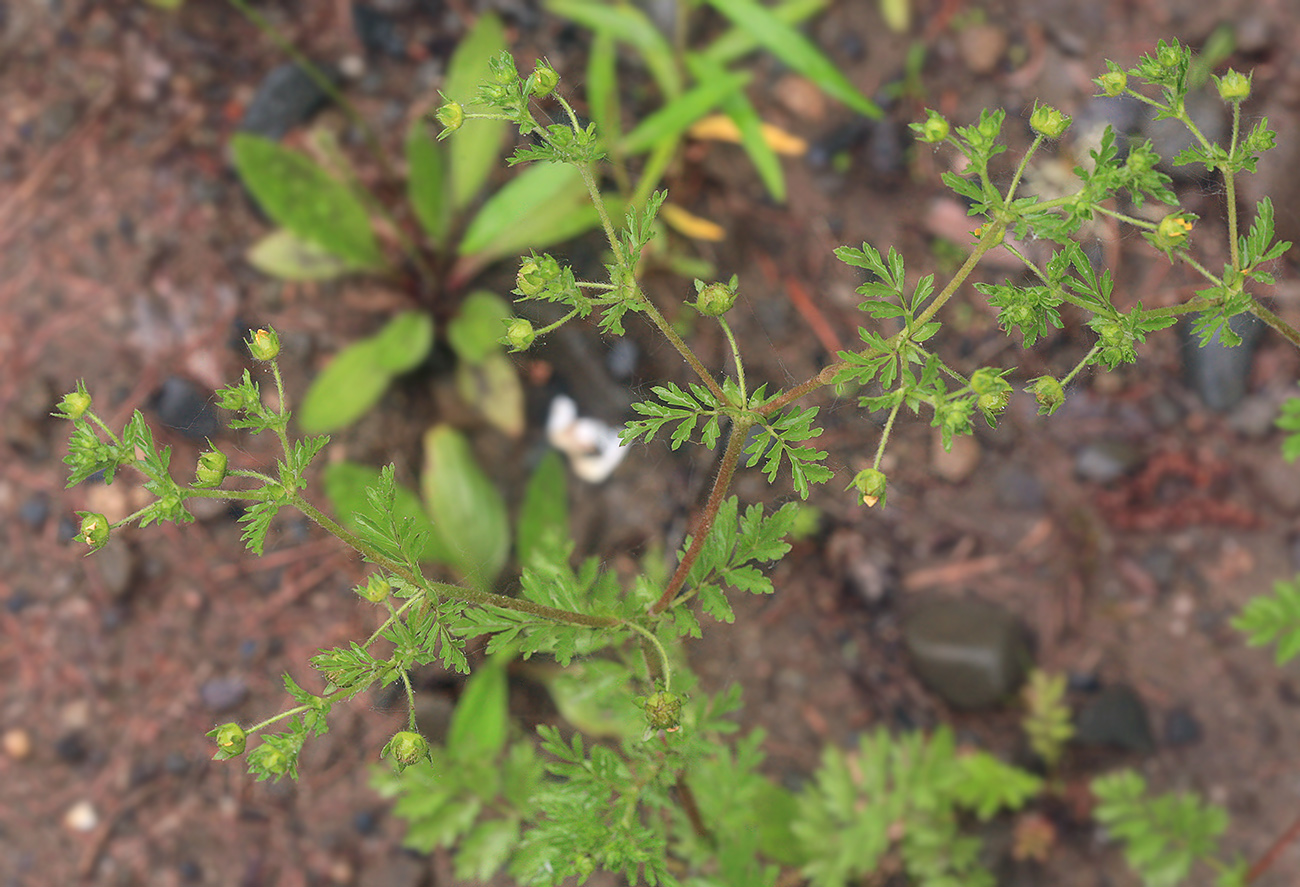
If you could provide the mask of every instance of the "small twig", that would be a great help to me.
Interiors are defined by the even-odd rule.
[[[1300,817],[1297,817],[1291,825],[1249,869],[1245,878],[1245,883],[1251,884],[1266,872],[1275,862],[1287,845],[1300,837]]]

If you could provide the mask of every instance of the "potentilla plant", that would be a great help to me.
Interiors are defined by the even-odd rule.
[[[787,471],[799,496],[832,478],[808,396],[827,386],[857,386],[863,411],[885,415],[873,463],[847,482],[865,506],[883,505],[890,485],[881,461],[900,414],[923,412],[948,444],[981,417],[995,423],[1012,391],[1011,368],[988,366],[963,375],[933,349],[943,308],[990,250],[1005,245],[1023,261],[1030,284],[975,284],[1027,348],[1072,310],[1085,317],[1096,343],[1065,376],[1024,380],[1045,415],[1058,409],[1079,372],[1133,362],[1145,336],[1191,314],[1199,338],[1234,342],[1228,319],[1248,311],[1300,346],[1300,335],[1262,304],[1255,290],[1274,281],[1267,269],[1290,245],[1273,241],[1272,205],[1261,200],[1247,233],[1239,234],[1234,183],[1274,141],[1265,121],[1242,133],[1240,110],[1251,80],[1231,70],[1216,82],[1234,120],[1227,145],[1209,143],[1185,112],[1189,50],[1164,41],[1129,71],[1111,63],[1097,82],[1104,95],[1130,95],[1186,125],[1196,141],[1173,162],[1199,164],[1224,178],[1230,259],[1219,272],[1200,264],[1190,250],[1196,218],[1181,209],[1149,143],[1132,144],[1123,157],[1108,130],[1071,195],[1048,199],[1020,193],[1024,172],[1044,143],[1062,136],[1071,120],[1053,108],[1036,107],[1030,118],[1034,139],[1004,184],[992,172],[1006,114],[996,110],[958,127],[934,112],[913,127],[921,142],[961,153],[966,171],[943,176],[981,221],[968,261],[940,287],[932,274],[907,287],[902,256],[868,244],[836,250],[840,260],[866,271],[860,344],[813,377],[781,391],[750,383],[741,346],[727,322],[740,282],[698,282],[689,303],[720,326],[730,347],[731,372],[711,371],[641,288],[635,269],[665,195],[655,192],[616,224],[597,187],[600,141],[558,91],[549,65],[521,77],[508,54],[498,56],[475,105],[446,104],[437,115],[446,136],[475,117],[509,120],[528,140],[510,162],[562,162],[576,168],[600,217],[611,255],[602,280],[583,280],[554,255],[532,255],[521,263],[515,295],[562,305],[564,318],[539,330],[521,318],[505,322],[501,344],[519,352],[569,320],[593,317],[604,334],[619,335],[634,314],[657,329],[686,362],[694,380],[656,385],[623,434],[628,443],[666,436],[674,450],[690,440],[723,451],[707,503],[672,572],[619,579],[592,559],[575,566],[564,533],[533,534],[514,595],[434,581],[422,571],[420,535],[403,516],[391,466],[366,491],[368,506],[345,528],[307,499],[307,469],[328,438],[293,439],[274,331],[257,331],[248,347],[276,385],[275,408],[267,407],[251,371],[217,395],[235,427],[277,436],[284,454],[270,472],[231,470],[215,447],[201,457],[193,483],[178,483],[139,411],[119,434],[99,419],[84,384],[63,399],[58,414],[74,422],[69,449],[70,486],[101,472],[108,483],[124,465],[141,470],[156,501],[120,522],[83,512],[79,539],[95,550],[125,524],[190,520],[190,498],[245,501],[244,539],[260,555],[276,512],[294,507],[364,556],[375,568],[355,593],[386,616],[372,636],[312,657],[321,680],[315,691],[285,677],[294,706],[256,725],[229,723],[212,729],[218,761],[240,757],[258,780],[295,776],[305,741],[327,731],[332,707],[377,685],[401,684],[409,703],[408,723],[381,750],[394,767],[378,780],[409,824],[412,847],[454,846],[458,877],[485,878],[503,868],[524,883],[555,884],[602,869],[648,884],[774,885],[785,868],[827,887],[900,871],[923,885],[992,885],[966,823],[1021,808],[1054,784],[987,753],[959,750],[951,733],[863,736],[856,749],[827,748],[812,781],[796,793],[760,775],[762,731],[736,736],[737,692],[704,693],[683,659],[683,642],[701,635],[700,616],[732,622],[731,594],[775,591],[763,568],[785,555],[798,512],[794,502],[772,511],[728,495],[737,470],[758,467],[770,480]],[[1095,781],[1099,817],[1148,885],[1177,885],[1200,864],[1215,869],[1220,885],[1245,885],[1263,869],[1221,854],[1224,811],[1191,797],[1150,797],[1138,776],[1120,773]],[[1097,270],[1071,236],[1099,214],[1133,227],[1163,254],[1198,271],[1206,285],[1183,304],[1158,308],[1116,306],[1110,272]],[[506,704],[506,662],[545,655],[559,666],[547,686],[574,732],[543,726],[535,739],[512,731]],[[444,742],[432,743],[418,731],[410,671],[431,661],[467,673],[470,641],[488,657],[469,678]],[[1251,603],[1236,622],[1254,644],[1276,643],[1280,661],[1300,653],[1300,581]],[[1029,738],[1050,767],[1068,734],[1056,682],[1044,676],[1032,689]],[[1057,244],[1049,260],[1038,264],[1008,241],[1008,234]],[[549,95],[566,123],[538,123],[532,103]],[[1115,207],[1167,206],[1156,221]]]

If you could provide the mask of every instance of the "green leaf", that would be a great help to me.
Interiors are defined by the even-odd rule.
[[[327,465],[322,476],[323,491],[330,502],[335,515],[342,524],[353,532],[363,533],[363,521],[369,520],[372,526],[383,519],[367,495],[367,488],[377,487],[380,480],[380,470],[353,462],[343,461]],[[415,553],[417,561],[449,563],[449,557],[417,494],[405,486],[394,484],[392,515],[399,526],[408,526],[411,532],[423,534],[423,540]]]
[[[755,51],[760,44],[748,30],[733,26],[714,41],[704,52],[710,59],[719,64],[725,65]],[[787,0],[770,7],[770,11],[778,20],[787,25],[795,25],[813,17],[830,5],[830,0]]]
[[[623,134],[617,72],[617,54],[615,42],[609,35],[597,32],[593,39],[588,54],[586,96],[592,119],[605,145],[618,144]]]
[[[493,426],[512,438],[520,437],[525,429],[524,393],[518,372],[510,359],[499,349],[478,363],[461,362],[457,364],[455,372],[456,387],[461,399],[476,410]]]
[[[743,30],[747,31],[758,43],[791,68],[811,80],[825,92],[862,114],[873,119],[880,119],[882,110],[858,91],[839,70],[811,41],[786,24],[769,9],[752,0],[705,0],[712,6]]]
[[[265,236],[246,251],[245,258],[254,268],[270,276],[289,281],[310,281],[327,280],[339,277],[357,269],[351,263],[313,242],[306,240],[283,228],[279,228]]]
[[[264,138],[247,133],[237,133],[230,142],[234,164],[242,180],[263,210],[279,225],[303,240],[310,241],[361,270],[383,268],[384,259],[375,239],[365,207],[351,190],[305,156]]]
[[[410,371],[420,364],[428,354],[432,344],[434,328],[432,318],[425,312],[410,311],[402,313],[394,317],[377,333],[372,337],[377,353],[377,361],[382,369],[393,375],[397,375]]]
[[[543,541],[550,533],[565,539],[569,532],[567,478],[562,457],[556,450],[548,449],[538,464],[528,483],[518,516],[516,536],[516,555],[519,563],[525,565],[531,562],[534,552],[543,547]]]
[[[625,136],[619,146],[619,150],[627,154],[639,154],[661,143],[674,141],[693,123],[715,108],[726,98],[744,87],[752,77],[748,72],[728,72],[720,78],[703,83],[677,97],[646,117],[630,132]]]
[[[633,702],[629,685],[630,675],[624,664],[598,659],[591,659],[563,670],[543,672],[542,678],[558,709],[565,719],[589,738],[628,738],[641,735],[645,730],[644,715]]]
[[[447,338],[450,345],[460,359],[472,363],[481,363],[490,355],[501,351],[499,340],[503,333],[505,322],[513,316],[510,306],[498,296],[488,290],[475,290],[462,301],[458,315],[447,324]]]
[[[1245,633],[1251,646],[1262,646],[1276,642],[1276,661],[1279,666],[1300,655],[1300,575],[1289,581],[1280,580],[1275,583],[1273,596],[1258,596],[1247,602],[1240,615],[1230,622],[1234,628]]]
[[[468,761],[495,758],[504,747],[507,736],[508,720],[507,689],[505,669],[506,659],[498,654],[476,670],[467,681],[452,715],[447,736],[447,748],[450,755],[459,760]]]
[[[312,381],[297,412],[298,425],[307,433],[328,432],[349,425],[377,403],[388,387],[393,375],[380,363],[383,357],[373,338],[359,341],[341,350]]]
[[[425,506],[448,550],[450,561],[462,575],[481,589],[489,588],[505,564],[510,544],[510,535],[505,506],[501,495],[476,462],[465,437],[448,425],[436,425],[424,435],[424,466],[421,476],[421,489]]]
[[[429,133],[425,121],[415,121],[408,130],[405,146],[405,154],[408,166],[407,195],[417,219],[428,238],[439,249],[445,247],[451,219],[446,168],[448,161],[443,148]]]
[[[666,97],[671,98],[681,93],[682,83],[677,68],[675,53],[661,32],[638,7],[628,4],[612,4],[587,0],[547,0],[546,7],[554,15],[571,20],[588,28],[595,33],[630,45],[641,55],[657,84]]]
[[[520,834],[519,821],[514,817],[479,821],[460,842],[455,855],[455,878],[457,882],[474,881],[487,881],[504,865],[519,840]]]
[[[380,400],[393,376],[411,369],[425,359],[432,342],[432,320],[423,312],[405,312],[392,319],[375,335],[352,344],[341,350],[312,382],[297,414],[300,427],[310,433],[334,430],[352,423]]]
[[[524,171],[491,196],[471,222],[458,248],[461,255],[473,257],[476,264],[485,265],[502,258],[545,247],[569,239],[594,227],[600,220],[579,174],[570,164],[537,163]]]
[[[483,187],[491,173],[498,165],[502,144],[509,125],[506,120],[480,119],[467,119],[448,144],[449,164],[449,186],[452,210],[461,210],[469,204]],[[474,27],[458,45],[449,63],[443,91],[447,98],[468,106],[474,101],[480,84],[490,79],[489,61],[507,48],[503,25],[497,16],[491,13],[480,16]]]
[[[786,198],[785,180],[779,159],[762,132],[762,121],[757,111],[742,91],[737,91],[721,99],[720,108],[736,125],[740,133],[741,145],[753,164],[768,191],[776,202],[784,203]],[[707,82],[714,81],[725,76],[725,69],[707,56],[696,53],[688,53],[685,60],[692,74],[697,80]]]

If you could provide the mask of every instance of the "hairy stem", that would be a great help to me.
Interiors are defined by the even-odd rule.
[[[732,481],[749,432],[755,423],[748,415],[734,419],[725,450],[707,502],[693,535],[692,543],[678,565],[661,596],[649,609],[650,615],[657,616],[669,608],[681,590],[691,568],[698,558]]]
[[[447,583],[435,582],[415,573],[409,567],[382,554],[359,537],[330,518],[295,492],[289,502],[315,523],[359,552],[366,558],[416,587],[423,588],[456,600],[481,606],[494,606],[528,614],[551,621],[572,625],[595,628],[618,627],[620,620],[611,616],[599,616],[558,609],[525,600],[463,587]]]

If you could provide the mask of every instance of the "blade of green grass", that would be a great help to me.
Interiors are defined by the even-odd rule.
[[[784,23],[770,9],[751,0],[704,0],[709,4],[756,39],[758,43],[791,68],[811,80],[823,91],[866,116],[877,119],[882,115],[880,108],[859,92],[830,60],[808,39]]]
[[[569,19],[598,33],[632,46],[641,55],[652,76],[666,97],[671,98],[681,94],[683,85],[672,48],[662,34],[642,11],[630,5],[611,6],[605,3],[588,0],[547,0],[546,6],[549,11],[560,17]]]
[[[535,163],[491,196],[471,222],[458,249],[459,254],[480,266],[504,257],[545,247],[577,235],[594,226],[598,219],[580,175],[572,166],[559,163]]]
[[[722,99],[721,109],[735,123],[741,134],[741,145],[750,158],[769,193],[778,203],[783,203],[787,197],[783,172],[779,159],[763,136],[761,119],[757,111],[742,91],[737,91]],[[688,54],[686,60],[688,68],[697,81],[706,82],[719,79],[726,74],[725,69],[708,58],[697,54]]]
[[[759,46],[758,40],[746,30],[738,27],[732,27],[716,39],[702,54],[707,56],[713,61],[724,66],[756,50]],[[793,26],[813,17],[828,7],[831,0],[787,0],[769,8],[771,14],[784,24]]]
[[[503,120],[469,119],[446,145],[450,159],[450,173],[448,183],[453,211],[463,209],[480,191],[497,165],[508,122]],[[489,59],[507,48],[503,26],[496,16],[488,14],[482,16],[456,48],[449,63],[444,88],[446,99],[458,101],[468,109],[477,97],[479,85],[490,79]]]
[[[675,140],[693,123],[715,108],[728,96],[743,88],[752,76],[747,72],[728,72],[720,79],[700,84],[667,104],[647,117],[626,135],[619,147],[626,154],[641,153],[667,140]]]

